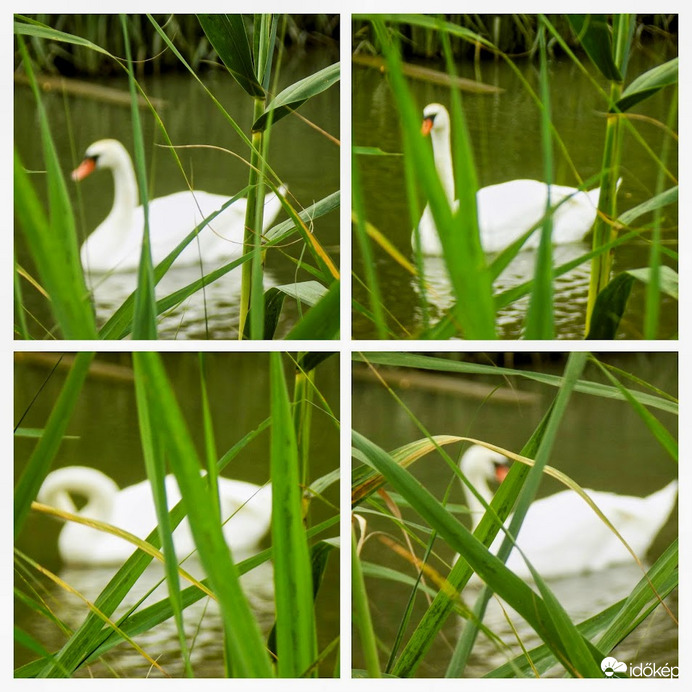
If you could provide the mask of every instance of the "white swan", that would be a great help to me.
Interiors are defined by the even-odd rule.
[[[97,169],[111,169],[114,182],[114,201],[111,211],[102,223],[90,234],[81,247],[81,257],[84,268],[89,272],[134,271],[139,267],[144,219],[143,208],[139,203],[139,194],[132,161],[125,147],[118,140],[104,139],[90,145],[81,164],[72,173],[73,180],[80,181]],[[149,223],[152,258],[154,267],[170,253],[183,238],[212,213],[218,211],[230,197],[199,191],[185,190],[149,201]],[[190,242],[175,261],[174,266],[197,265],[201,254],[203,262],[219,264],[241,256],[247,199],[241,197],[201,230],[197,241]],[[272,193],[265,196],[264,231],[268,228],[281,209],[279,198]]]
[[[517,537],[517,544],[541,576],[548,578],[596,571],[615,564],[635,563],[632,556],[583,499],[570,489],[534,501],[527,512]],[[677,496],[677,481],[672,481],[662,489],[646,497],[624,496],[602,491],[584,490],[628,543],[641,560],[674,508]],[[497,477],[496,468],[506,468],[507,458],[482,446],[474,445],[465,452],[460,463],[462,472],[488,504],[493,497],[487,482]],[[519,552],[513,549],[506,563],[509,569],[525,579],[532,575]],[[474,527],[483,515],[484,507],[468,488],[464,486],[468,506],[472,514]],[[505,535],[501,530],[490,549],[495,554]]]
[[[37,496],[38,501],[61,510],[108,523],[144,539],[158,523],[156,516],[151,486],[148,480],[122,489],[107,475],[93,468],[80,466],[71,466],[52,471],[46,478]],[[267,485],[262,487],[246,482],[218,477],[222,520],[230,519],[222,526],[225,538],[236,558],[253,550],[268,530],[271,518],[271,487]],[[61,559],[67,563],[89,565],[121,564],[134,552],[135,546],[124,539],[69,520],[59,533],[58,546]],[[179,559],[189,555],[195,548],[188,522],[185,518],[174,531],[174,543]],[[170,474],[165,481],[169,507],[173,507],[181,497],[175,478]],[[83,497],[87,503],[79,510],[75,504],[71,494]]]
[[[479,189],[476,196],[478,220],[481,242],[484,251],[490,253],[503,250],[541,220],[545,214],[549,189],[551,207],[561,204],[553,214],[552,244],[565,244],[579,241],[589,232],[595,220],[600,192],[599,188],[586,192],[571,187],[552,185],[530,179],[517,179]],[[455,190],[451,148],[450,123],[449,114],[444,106],[434,103],[424,109],[423,134],[430,134],[436,168],[449,203],[456,209]],[[443,255],[443,250],[429,205],[426,205],[418,227],[422,253],[428,255]],[[540,240],[540,228],[524,242],[523,249],[537,248]],[[412,246],[415,247],[415,231],[412,237]]]

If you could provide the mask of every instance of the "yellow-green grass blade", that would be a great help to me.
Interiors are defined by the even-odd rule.
[[[316,630],[312,597],[312,576],[308,545],[303,520],[298,451],[291,407],[280,354],[274,351],[270,357],[272,428],[271,433],[272,521],[272,537],[275,577],[277,669],[279,677],[300,677],[311,669],[317,656]]]
[[[200,475],[201,467],[194,444],[188,431],[159,355],[155,353],[138,352],[132,355],[135,371],[142,380],[146,393],[151,423],[161,436],[166,454],[181,491],[194,541],[202,564],[218,600],[224,629],[224,642],[228,660],[232,666],[231,675],[239,677],[272,677],[272,670],[258,627],[240,585],[238,572],[218,521],[218,513],[210,510],[212,500],[206,480]]]

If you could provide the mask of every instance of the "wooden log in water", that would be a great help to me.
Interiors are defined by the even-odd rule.
[[[458,88],[463,91],[482,94],[495,94],[503,92],[502,88],[482,83],[477,81],[455,76],[451,76],[441,71],[409,63],[402,63],[402,70],[405,75],[411,78],[445,86]],[[369,55],[355,54],[352,58],[353,63],[379,70],[385,74],[387,70],[386,63],[382,57]]]
[[[77,96],[115,105],[130,106],[130,95],[129,91],[101,85],[93,82],[68,78],[59,76],[37,75],[36,79],[39,86],[44,92],[58,91]],[[166,106],[167,101],[157,98],[149,98],[149,101],[140,95],[137,102],[140,107],[146,107],[151,103],[157,110]],[[15,76],[15,83],[28,85],[28,80],[25,74],[18,72]]]

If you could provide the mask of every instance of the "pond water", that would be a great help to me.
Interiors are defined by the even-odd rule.
[[[81,465],[100,469],[123,488],[146,479],[129,354],[100,354],[81,393],[53,467]],[[213,418],[216,447],[220,456],[269,416],[269,354],[255,353],[232,354],[210,353],[205,355],[209,399]],[[62,564],[56,543],[62,524],[32,511],[16,543],[18,548],[89,598],[97,597],[117,568],[104,567],[88,568]],[[15,403],[16,419],[25,428],[43,428],[60,390],[67,368],[61,367],[48,379],[57,355],[17,354],[15,369]],[[193,647],[193,666],[197,677],[224,677],[222,624],[214,603],[205,597],[185,611],[185,621]],[[162,356],[188,427],[201,456],[204,446],[202,413],[200,403],[198,354],[169,354]],[[314,411],[310,453],[310,479],[316,479],[336,468],[339,451],[339,432],[317,404]],[[320,650],[339,635],[339,562],[336,550],[330,557],[319,594],[317,606]],[[267,430],[250,442],[221,474],[225,476],[263,485],[269,478],[270,434]],[[272,563],[268,560],[241,578],[254,614],[265,636],[274,623]],[[119,645],[104,656],[102,660],[79,671],[77,675],[141,677],[161,675],[129,645]],[[180,649],[174,624],[169,619],[135,640],[173,676],[182,676]],[[15,607],[15,624],[33,636],[50,651],[57,651],[67,639],[57,626],[17,601]],[[53,610],[70,627],[77,627],[87,615],[86,605],[45,578],[38,588]],[[339,403],[338,358],[332,357],[317,367],[315,384],[336,416]],[[314,500],[311,505],[310,522],[318,523],[333,516],[339,501],[338,483],[324,491],[325,502]],[[153,563],[128,595],[128,603],[134,602],[162,579],[161,568]],[[15,445],[15,477],[21,473],[36,441],[19,436]],[[36,656],[19,645],[15,652],[15,666],[26,664]],[[195,576],[201,577],[201,565],[189,559],[184,567]],[[322,674],[332,676],[334,668],[333,654],[323,662]],[[166,597],[165,584],[149,597],[148,604]],[[28,587],[18,571],[16,587],[23,590]],[[326,538],[338,535],[338,527],[320,536]],[[263,550],[272,544],[266,536],[259,547]]]
[[[232,196],[248,185],[248,149],[219,109],[190,74],[178,72],[140,80],[147,96],[164,101],[159,114],[174,145],[200,145],[178,151],[186,172],[195,189]],[[80,238],[85,238],[106,216],[113,202],[113,182],[109,172],[95,174],[77,186],[68,179],[91,142],[108,137],[121,140],[132,155],[133,134],[129,104],[117,105],[82,96],[63,95],[55,90],[42,95],[73,203]],[[339,90],[337,85],[308,101],[298,110],[299,116],[289,116],[276,123],[271,132],[269,164],[288,187],[293,205],[300,209],[339,190],[339,145],[325,136],[318,128],[339,139]],[[159,335],[165,338],[237,338],[240,268],[227,275],[164,316],[159,323]],[[164,140],[148,110],[140,110],[146,146],[150,199],[186,189],[186,184],[172,154],[159,146]],[[40,172],[44,166],[34,100],[28,86],[15,86],[15,144],[26,168]],[[252,99],[223,70],[211,70],[201,76],[206,86],[249,136],[253,108]],[[325,48],[289,51],[281,64],[279,90],[337,61],[339,56]],[[302,242],[291,242],[267,253],[266,287],[314,278],[296,269],[295,260],[304,250]],[[123,273],[92,279],[98,320],[101,325],[134,287],[135,275]],[[313,231],[338,265],[339,239],[339,214],[336,210],[316,221]],[[199,268],[185,268],[166,277],[166,285],[160,287],[160,296],[201,276]],[[23,295],[38,323],[50,324],[42,301],[28,288]],[[297,319],[295,303],[287,298],[279,336]],[[127,93],[128,85],[124,78],[99,79],[99,84]],[[17,233],[17,259],[32,269],[21,233]],[[45,333],[37,326],[33,334],[43,339]],[[34,175],[35,185],[42,191],[40,176]],[[234,151],[243,161],[219,149]],[[276,222],[286,219],[282,212]]]
[[[484,60],[475,66],[468,61],[457,65],[459,75],[501,88],[501,94],[464,93],[463,103],[474,152],[479,187],[522,178],[544,179],[540,133],[540,114],[517,74],[503,61]],[[378,147],[394,156],[360,156],[356,160],[360,173],[367,218],[406,257],[412,257],[409,211],[405,188],[402,147],[397,113],[386,77],[380,71],[353,64],[353,146]],[[584,75],[571,61],[561,58],[550,61],[549,72],[553,123],[583,181],[600,171],[605,131],[604,105],[590,79],[602,84],[587,59],[583,59],[589,75]],[[383,251],[376,248],[376,271],[383,302],[389,312],[388,324],[402,339],[414,335],[423,325],[415,279]],[[559,278],[555,292],[555,322],[558,339],[583,339],[589,268],[588,263]],[[641,144],[626,134],[623,148],[621,173],[623,180],[617,197],[620,213],[650,198],[656,188],[656,168]],[[449,281],[440,260],[433,257],[425,268],[433,288],[428,300],[433,316],[441,314],[451,304]],[[648,233],[615,250],[613,273],[648,265]],[[633,53],[627,80],[674,56],[670,45],[652,43]],[[527,302],[521,301],[502,310],[497,317],[498,338],[521,339]],[[536,252],[527,250],[501,275],[495,285],[496,293],[526,281],[531,275]],[[641,338],[643,288],[636,285],[620,328],[619,338]],[[427,103],[437,102],[450,106],[449,88],[410,78],[407,83],[421,112]],[[671,102],[670,92],[663,92],[635,108],[636,113],[666,123]],[[664,298],[661,334],[665,339],[677,335],[677,305],[672,299]],[[664,211],[663,229],[666,246],[677,252],[677,210],[671,206]],[[558,184],[575,186],[575,179],[559,149],[555,146],[554,180]],[[634,125],[654,152],[661,153],[664,137],[654,124]],[[353,335],[357,338],[378,338],[370,321],[354,310]],[[538,64],[517,59],[516,65],[535,91],[538,87]],[[555,265],[590,251],[589,235],[584,242],[559,251],[573,257],[555,257]],[[369,306],[369,299],[359,280],[353,283],[354,299]],[[354,245],[354,275],[364,279],[362,259]],[[675,175],[678,161],[672,156],[667,163]],[[441,63],[428,63],[424,66],[444,71]],[[664,259],[675,267],[675,259]]]
[[[378,368],[379,372],[429,433],[468,436],[519,452],[547,410],[556,389],[517,377],[465,376],[397,368]],[[575,480],[582,487],[633,496],[646,496],[677,478],[677,467],[627,403],[574,393],[563,422],[549,463]],[[354,364],[353,428],[388,452],[423,436],[411,417],[361,364]],[[577,622],[628,595],[641,576],[636,566],[622,565],[593,573],[550,580],[549,584],[560,602]],[[612,653],[618,660],[678,664],[678,628],[661,609],[636,632],[622,642]],[[382,639],[384,651],[390,651],[410,594],[410,587],[392,581],[373,577],[365,579],[377,636]],[[677,390],[677,355],[672,353],[647,354],[600,354],[601,361],[623,368],[675,397]],[[415,568],[379,541],[376,532],[381,531],[402,543],[403,535],[390,521],[364,509],[360,512],[368,521],[367,533],[376,534],[364,544],[362,559],[414,577]],[[450,504],[465,506],[463,491],[445,462],[433,453],[411,465],[411,472],[435,497],[442,499],[451,482]],[[464,622],[457,615],[451,615],[416,673],[422,677],[443,677]],[[475,644],[466,674],[471,677],[481,676],[506,662],[505,654],[481,634]],[[530,371],[561,374],[565,364],[562,354],[505,354],[504,364]],[[499,605],[492,600],[485,622],[518,654],[514,638]],[[650,549],[647,562],[655,560],[677,535],[677,512],[673,513]],[[436,541],[430,563],[444,578],[450,569],[453,552],[441,539]],[[405,642],[427,607],[424,596],[418,595]],[[538,492],[541,498],[564,488],[557,481],[545,477]],[[655,416],[675,435],[677,430],[677,417],[651,409]],[[513,618],[528,646],[535,643],[535,634],[518,618]],[[418,515],[402,505],[402,514],[416,526],[424,522]],[[470,608],[476,591],[468,586],[461,596]],[[364,667],[356,638],[354,645],[354,667]],[[583,379],[602,380],[590,365]],[[458,458],[458,445],[445,447],[452,458]],[[678,596],[674,592],[667,603],[676,612]],[[425,549],[414,542],[414,550],[421,559]],[[459,513],[459,520],[468,524],[468,516]],[[430,535],[419,533],[426,543]],[[482,356],[472,361],[487,362]]]

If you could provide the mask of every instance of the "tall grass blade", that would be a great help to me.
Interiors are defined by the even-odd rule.
[[[352,182],[352,205],[355,215],[353,226],[357,243],[362,257],[365,275],[365,282],[370,299],[369,304],[379,339],[386,339],[387,331],[386,317],[382,305],[382,298],[378,280],[372,247],[366,228],[365,208],[362,193],[360,179],[360,173],[356,156],[352,154],[351,160],[352,164],[351,174]]]
[[[194,444],[190,436],[158,354],[138,352],[132,355],[135,371],[145,387],[151,425],[156,427],[164,443],[164,447],[182,495],[191,529],[200,559],[218,600],[224,627],[225,648],[232,667],[232,675],[242,677],[272,677],[272,671],[259,630],[239,582],[239,574],[223,535],[217,512],[209,509],[213,502],[206,481],[200,474],[201,467]]]
[[[379,662],[376,637],[373,626],[366,589],[365,581],[363,577],[363,570],[358,553],[355,536],[352,532],[351,540],[352,590],[354,623],[358,630],[360,637],[360,642],[366,664],[368,676],[372,678],[379,678],[383,676]]]
[[[270,358],[272,430],[271,437],[271,476],[273,485],[272,504],[272,535],[275,575],[277,669],[279,677],[299,677],[310,671],[317,656],[316,628],[314,616],[312,574],[308,545],[303,522],[298,451],[292,413],[280,353],[274,351]]]
[[[480,246],[475,209],[475,186],[463,185],[457,192],[460,210],[455,214],[451,208],[435,168],[432,154],[420,133],[420,114],[414,104],[402,72],[398,49],[383,22],[377,16],[370,18],[388,64],[391,88],[401,118],[405,155],[411,157],[432,212],[440,236],[457,301],[455,314],[466,338],[495,338],[491,280],[485,266],[485,259]],[[475,176],[462,152],[470,152],[464,126],[461,122],[461,104],[453,99],[452,106],[455,139],[453,144],[458,163],[455,173],[459,185],[459,176]]]
[[[190,661],[190,654],[185,634],[183,615],[183,607],[178,576],[178,566],[169,514],[165,481],[165,463],[161,441],[155,428],[151,423],[143,379],[135,377],[135,386],[140,432],[146,471],[151,485],[165,565],[165,573],[169,596],[178,635],[186,677],[194,677]]]
[[[553,277],[552,244],[551,238],[553,228],[551,206],[551,186],[554,180],[551,126],[551,114],[550,87],[548,74],[545,33],[545,26],[541,17],[539,29],[540,79],[540,89],[542,105],[541,112],[541,138],[543,157],[544,180],[547,185],[546,214],[543,221],[534,277],[533,287],[527,312],[525,338],[530,339],[554,339]]]
[[[142,204],[144,224],[137,285],[134,302],[133,335],[134,339],[156,339],[157,335],[156,325],[155,288],[152,260],[149,221],[149,202],[143,136],[137,101],[137,89],[134,77],[130,43],[127,26],[127,17],[121,14],[121,24],[128,68],[128,83],[130,92],[135,164],[135,170]]]
[[[623,129],[620,117],[616,114],[610,114],[607,119],[605,140],[601,167],[604,174],[601,183],[598,211],[593,233],[593,248],[598,249],[608,244],[616,236],[610,221],[617,218],[616,207],[616,198],[618,175],[621,156]],[[621,97],[634,27],[634,15],[616,15],[613,19],[613,38],[611,42],[610,34],[600,31],[596,38],[588,31],[581,37],[598,42],[602,52],[611,51],[612,60],[618,71],[618,75],[605,74],[610,80],[609,102],[614,105]],[[589,332],[592,313],[597,295],[609,283],[612,261],[612,251],[607,251],[593,258],[592,264],[587,305],[585,334]],[[599,68],[603,70],[602,64],[596,63]],[[601,16],[599,23],[606,20]]]
[[[26,72],[35,97],[46,169],[49,211],[48,219],[43,213],[42,206],[17,152],[14,153],[14,208],[25,235],[31,253],[51,302],[52,309],[65,339],[93,339],[96,335],[95,321],[79,258],[75,225],[69,198],[45,111],[34,75],[32,65],[22,38],[18,37],[18,44]]]

